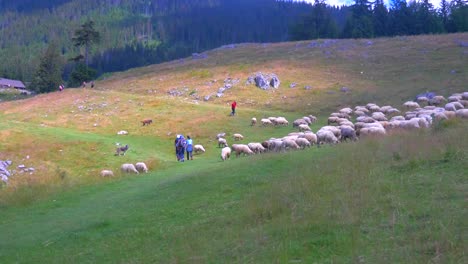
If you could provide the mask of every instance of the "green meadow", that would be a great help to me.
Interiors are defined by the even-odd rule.
[[[245,135],[242,143],[259,142],[274,137],[281,137],[298,130],[291,126],[293,119],[312,114],[319,118],[311,127],[314,132],[326,123],[327,115],[339,109],[373,102],[381,106],[392,105],[405,112],[402,104],[421,92],[432,91],[445,96],[467,90],[468,77],[467,48],[460,45],[460,41],[468,41],[468,34],[403,37],[369,40],[324,40],[269,44],[242,44],[233,49],[208,51],[206,59],[186,59],[113,74],[97,81],[95,89],[68,89],[21,100],[0,102],[0,160],[12,160],[15,173],[0,190],[0,263],[466,263],[468,168],[468,121],[460,119],[437,122],[430,129],[415,131],[396,131],[379,138],[366,138],[355,142],[287,152],[235,157],[223,162],[215,137],[217,133],[226,132],[229,145],[233,143],[232,133]],[[193,161],[176,162],[173,141],[178,133],[192,136],[195,144],[203,144],[207,153],[196,154]],[[244,83],[248,76],[259,71],[276,73],[282,82],[278,90],[264,91]],[[276,127],[250,126],[251,117],[259,119],[270,116],[284,116],[289,120],[290,126]],[[143,161],[150,167],[147,174],[122,174],[119,165]],[[217,92],[227,77],[241,80],[219,98],[202,99]],[[131,146],[125,156],[114,156],[117,143]],[[231,100],[238,101],[238,115],[229,117]],[[98,173],[104,169],[114,170],[114,178],[101,178]],[[18,164],[36,168],[33,173],[19,173]],[[171,96],[168,92],[175,89],[185,92],[179,96]],[[141,119],[152,118],[152,125],[142,126]],[[127,130],[129,135],[116,135],[119,130]],[[346,86],[351,90],[345,94],[339,90]]]

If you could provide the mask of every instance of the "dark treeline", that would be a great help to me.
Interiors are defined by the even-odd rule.
[[[385,5],[383,0],[377,0],[373,1],[365,0],[355,0],[355,4],[345,9],[337,9],[342,14],[336,17],[337,8],[327,6],[323,0],[316,0],[310,14],[303,18],[299,24],[295,25],[291,33],[291,39],[296,40],[316,38],[369,38],[386,36],[407,35],[430,34],[460,32],[468,31],[468,5],[466,0],[454,0],[452,1],[442,0],[440,7],[436,8],[427,0],[416,1],[396,0],[391,0],[389,9]],[[342,20],[336,20],[335,17],[346,18],[343,28]]]
[[[72,40],[74,32],[84,21],[91,20],[95,22],[96,30],[100,32],[101,40],[90,48],[90,64],[99,74],[152,64],[183,57],[227,44],[245,42],[273,42],[322,38],[367,38],[387,36],[455,32],[468,31],[468,6],[465,0],[442,0],[441,7],[434,7],[426,0],[417,1],[393,0],[388,8],[381,0],[370,1],[364,0],[356,0],[353,6],[330,7],[322,0],[317,0],[313,5],[290,0],[281,1],[273,0],[78,0],[0,0],[0,76],[30,82],[40,63],[40,58],[53,42],[65,64],[63,77],[66,81],[76,62],[66,61],[83,53],[82,48],[74,46]]]

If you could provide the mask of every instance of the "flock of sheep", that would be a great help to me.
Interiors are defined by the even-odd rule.
[[[381,136],[392,130],[429,128],[435,120],[444,120],[457,117],[462,118],[468,118],[468,96],[468,92],[453,94],[447,98],[440,95],[431,98],[419,97],[414,101],[405,102],[403,106],[407,110],[403,114],[397,108],[390,106],[379,106],[373,102],[363,106],[357,106],[353,109],[348,107],[341,109],[337,112],[331,114],[327,119],[328,125],[321,127],[315,134],[308,125],[317,121],[316,117],[311,115],[296,119],[292,124],[293,128],[297,128],[299,132],[292,132],[281,138],[271,138],[262,142],[251,142],[247,144],[236,144],[228,145],[225,132],[217,135],[218,145],[221,149],[221,157],[223,161],[230,158],[232,152],[237,156],[257,154],[269,151],[277,152],[295,149],[304,149],[313,145],[319,146],[324,143],[331,144],[349,140],[356,141],[359,137],[372,136]],[[125,173],[132,173],[149,172],[146,163],[139,162],[134,165],[128,163],[121,165],[121,171]],[[261,126],[289,126],[289,121],[283,117],[261,118]],[[194,153],[205,152],[205,148],[201,145],[194,145]],[[232,135],[235,142],[245,139],[243,135],[237,133]],[[109,170],[103,170],[100,175],[104,177],[113,176],[113,172]],[[257,120],[254,116],[251,120],[251,126],[257,125]]]
[[[431,98],[419,97],[414,101],[408,101],[403,104],[407,111],[403,114],[397,108],[390,106],[379,106],[373,102],[363,106],[357,106],[352,109],[348,107],[331,114],[328,120],[328,125],[321,128],[314,134],[309,126],[318,119],[311,115],[296,119],[292,125],[300,131],[293,132],[281,138],[271,138],[262,142],[253,142],[246,144],[234,144],[229,148],[224,132],[217,135],[218,145],[221,149],[221,157],[223,161],[230,158],[232,152],[237,155],[249,155],[272,151],[276,152],[309,147],[315,144],[319,147],[323,143],[334,144],[344,141],[351,140],[356,141],[359,137],[372,136],[381,136],[392,130],[429,128],[435,120],[444,120],[457,117],[462,118],[468,118],[468,96],[468,92],[454,94],[446,98],[439,95]],[[275,125],[290,125],[287,119],[283,117],[271,117],[261,119],[262,126]],[[243,136],[239,134],[233,134],[234,141],[243,140]],[[251,121],[252,126],[257,125],[257,120],[254,116]]]

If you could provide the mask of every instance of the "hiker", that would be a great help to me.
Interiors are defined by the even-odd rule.
[[[91,88],[94,88],[94,81],[91,81],[90,85],[91,83]]]
[[[82,86],[82,88],[85,88],[86,86],[86,81],[83,81]]]
[[[235,111],[237,104],[235,100],[231,105],[231,109],[232,109],[231,115],[234,116],[235,115]]]
[[[64,87],[63,85],[59,85],[59,90],[60,92],[63,91]]]
[[[186,144],[185,146],[185,150],[187,154],[187,160],[193,160],[193,154],[192,156],[193,148],[193,141],[190,136],[187,136]]]
[[[185,139],[183,136],[184,135],[177,135],[177,137],[175,141],[175,147],[177,160],[181,162],[184,162],[185,142],[186,144]]]

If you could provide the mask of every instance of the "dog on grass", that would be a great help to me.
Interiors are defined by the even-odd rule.
[[[153,122],[152,119],[146,119],[141,121],[143,126],[151,124]]]
[[[116,156],[125,155],[126,151],[130,148],[129,147],[128,145],[124,145],[126,146],[116,148],[116,152],[115,154]]]

